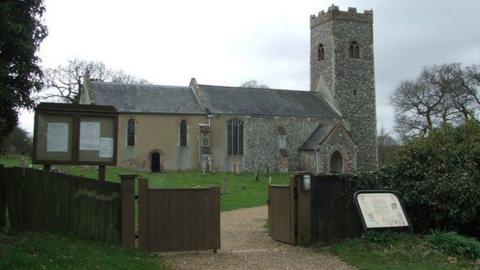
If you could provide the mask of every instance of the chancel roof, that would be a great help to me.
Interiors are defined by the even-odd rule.
[[[211,113],[216,114],[249,115],[293,116],[309,116],[334,117],[341,117],[323,98],[319,93],[307,91],[249,88],[206,85],[197,85],[204,94],[208,103],[208,107]]]

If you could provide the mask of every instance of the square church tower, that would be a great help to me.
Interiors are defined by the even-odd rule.
[[[327,12],[322,11],[317,15],[312,15],[310,19],[311,37],[310,68],[310,90],[320,92],[347,120],[353,140],[358,147],[357,164],[357,169],[362,171],[369,170],[374,170],[378,167],[376,141],[376,114],[374,68],[373,33],[373,12],[368,10],[358,14],[356,8],[350,8],[346,11],[340,11],[338,7],[332,5]]]

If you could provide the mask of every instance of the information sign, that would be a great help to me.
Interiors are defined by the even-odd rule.
[[[100,158],[109,158],[113,157],[113,153],[114,149],[113,144],[114,141],[113,138],[100,138],[100,141],[99,148],[100,146],[99,153]]]
[[[100,123],[98,122],[91,122],[81,121],[80,124],[80,150],[99,150],[100,138]]]
[[[396,195],[392,193],[362,193],[357,196],[357,201],[367,228],[401,227],[409,226],[402,208]]]
[[[55,123],[49,122],[51,123],[47,123],[47,139],[46,152],[68,152],[68,123]]]
[[[392,228],[411,227],[411,226],[405,211],[401,202],[396,194],[390,191],[374,190],[361,190],[354,193],[354,199],[365,230],[369,229],[384,228]]]

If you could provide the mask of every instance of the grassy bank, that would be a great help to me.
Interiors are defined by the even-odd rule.
[[[157,188],[194,187],[221,186],[224,193],[221,197],[221,210],[226,211],[235,209],[265,205],[267,198],[267,189],[268,177],[262,175],[258,181],[254,181],[254,177],[253,173],[243,173],[239,175],[235,175],[230,173],[222,173],[202,175],[199,171],[165,172],[166,173],[151,173],[139,171],[118,167],[107,167],[107,181],[120,182],[119,174],[133,173],[148,178],[150,187]],[[85,176],[91,178],[97,178],[98,174],[97,167],[91,166],[63,166],[68,174]],[[20,165],[21,161],[20,157],[4,157],[0,159],[0,163],[8,167]],[[272,175],[272,183],[277,184],[289,183],[289,174],[283,174],[277,173]]]
[[[61,270],[74,269],[97,269],[154,270],[166,269],[159,258],[137,250],[123,250],[117,247],[86,241],[47,234],[35,233],[17,233],[10,235],[0,233],[0,269],[26,269],[30,270],[43,269],[57,269]]]
[[[468,269],[480,269],[474,265],[474,260],[459,256],[451,256],[447,255],[433,247],[425,238],[418,236],[411,237],[410,235],[406,234],[388,240],[382,243],[369,242],[367,247],[363,239],[359,239],[347,240],[331,246],[331,251],[342,260],[360,269],[378,270],[382,269],[406,270],[415,269],[436,270],[443,269],[447,270]]]

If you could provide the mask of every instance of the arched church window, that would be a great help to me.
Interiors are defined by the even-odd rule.
[[[359,43],[355,41],[353,41],[350,43],[349,50],[349,57],[352,58],[360,58],[360,50]]]
[[[244,152],[243,147],[244,149],[243,142],[244,140],[243,135],[244,137],[243,130],[243,121],[236,119],[232,119],[227,122],[227,144],[228,154],[231,155],[243,155]]]
[[[324,60],[325,55],[324,54],[324,48],[323,44],[319,44],[318,47],[318,61],[320,61]]]
[[[343,158],[339,151],[335,151],[332,155],[330,159],[330,173],[333,174],[342,174],[343,172]]]
[[[182,120],[180,123],[180,146],[183,147],[187,146],[187,124],[186,120]]]
[[[133,119],[129,119],[127,125],[127,146],[134,146],[135,144],[135,120]]]

